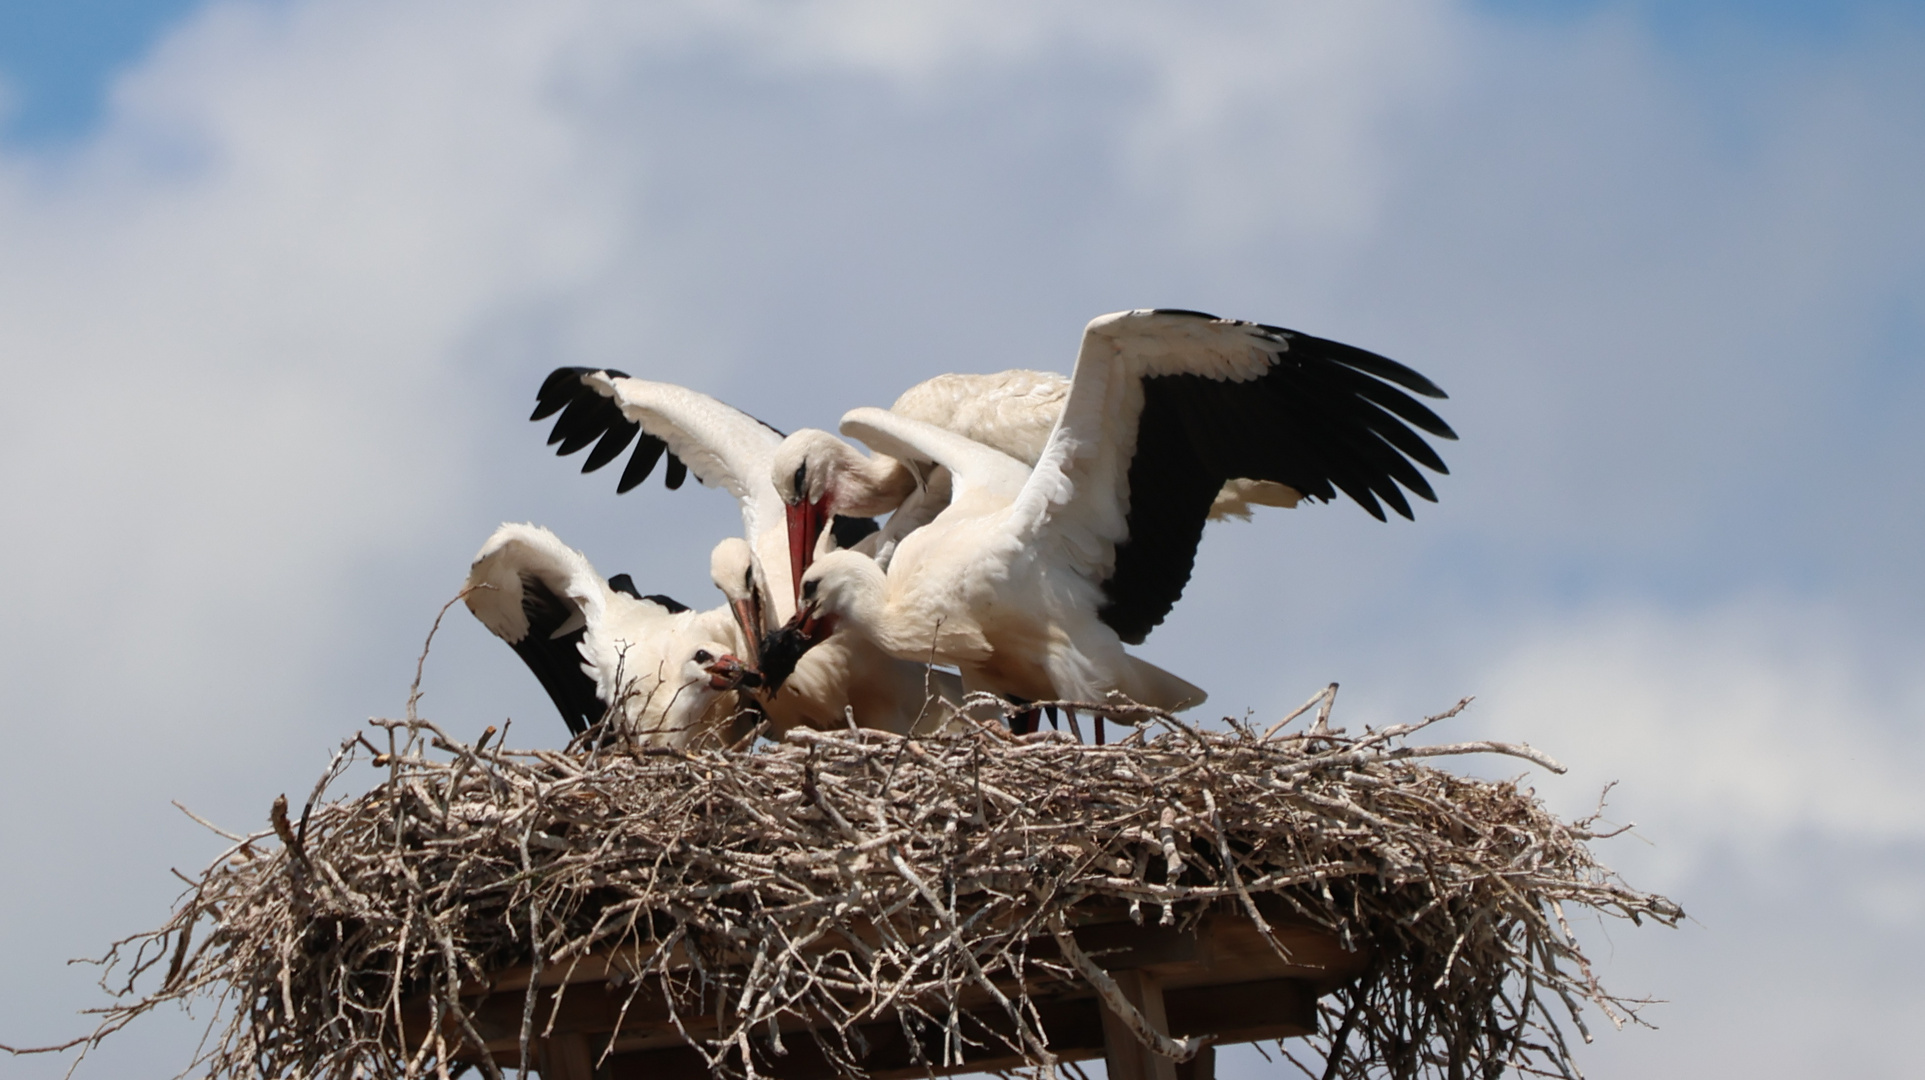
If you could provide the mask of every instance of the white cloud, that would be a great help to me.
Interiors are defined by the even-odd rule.
[[[1571,790],[1620,780],[1613,816],[1645,821],[1693,860],[1707,847],[1769,846],[1798,834],[1869,844],[1925,841],[1925,793],[1915,778],[1925,743],[1925,675],[1898,657],[1915,650],[1868,647],[1838,611],[1760,600],[1682,616],[1646,607],[1597,611],[1525,624],[1480,680],[1479,726],[1488,732],[1533,733],[1531,739],[1574,767],[1575,777],[1554,784],[1570,811],[1584,808]]]

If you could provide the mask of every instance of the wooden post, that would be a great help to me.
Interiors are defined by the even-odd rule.
[[[564,1032],[541,1040],[538,1055],[538,1069],[542,1080],[594,1080],[594,1063],[586,1037],[578,1032]]]
[[[1110,1080],[1177,1080],[1176,1062],[1143,1045],[1122,1018],[1104,1007],[1102,1017],[1106,1063]],[[1157,1032],[1167,1035],[1169,1031],[1162,990],[1153,975],[1141,969],[1116,970],[1110,974],[1129,1002]]]
[[[1188,1062],[1175,1062],[1176,1080],[1215,1080],[1214,1071],[1215,1045],[1204,1045]]]

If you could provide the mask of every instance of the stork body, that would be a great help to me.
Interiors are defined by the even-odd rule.
[[[952,476],[952,499],[929,523],[902,538],[886,570],[852,555],[824,557],[804,575],[797,625],[855,626],[893,656],[925,656],[959,666],[967,685],[1021,698],[1101,701],[1113,690],[1144,704],[1176,709],[1202,700],[1195,688],[1129,656],[1123,645],[1139,642],[1164,618],[1188,581],[1203,526],[1228,481],[1240,479],[1287,490],[1291,498],[1333,499],[1340,490],[1382,520],[1382,503],[1410,517],[1403,489],[1435,499],[1412,460],[1443,473],[1443,463],[1407,423],[1441,437],[1454,437],[1447,425],[1397,387],[1443,396],[1426,378],[1377,354],[1282,329],[1179,311],[1133,311],[1100,317],[1088,325],[1061,412],[1033,468],[1006,453],[890,410],[856,409],[844,416],[842,432],[913,468],[941,467]]]

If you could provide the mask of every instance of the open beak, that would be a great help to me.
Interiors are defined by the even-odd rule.
[[[790,624],[795,627],[798,634],[808,648],[818,644],[834,633],[837,617],[833,615],[825,615],[820,612],[818,603],[812,602],[800,608]]]
[[[787,532],[789,544],[793,594],[799,605],[802,578],[812,562],[817,542],[828,521],[827,507],[828,494],[814,503],[800,501],[787,507]]]
[[[724,654],[704,668],[710,675],[709,687],[716,690],[734,690],[759,687],[763,680],[757,671],[730,654]]]

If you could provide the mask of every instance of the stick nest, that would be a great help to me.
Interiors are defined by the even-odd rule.
[[[1595,819],[1564,823],[1516,784],[1464,778],[1421,763],[1452,755],[1503,753],[1558,767],[1531,748],[1497,743],[1412,746],[1407,736],[1444,716],[1349,737],[1319,722],[1304,734],[1200,730],[1158,713],[1118,744],[1091,747],[1050,733],[1016,739],[990,726],[938,738],[805,731],[747,750],[502,750],[462,744],[425,721],[382,722],[387,750],[360,736],[344,745],[296,822],[277,801],[273,829],[242,838],[195,881],[164,928],[119,943],[105,960],[120,999],[87,1045],[162,1003],[212,997],[218,1006],[197,1067],[213,1078],[452,1076],[466,1016],[461,995],[509,965],[565,966],[621,948],[642,959],[630,983],[673,1001],[725,1001],[720,1020],[689,1014],[683,1034],[719,1075],[756,1075],[804,1021],[832,1061],[861,1076],[859,1023],[895,1018],[914,1029],[943,1031],[947,1055],[989,1029],[969,1023],[969,1009],[998,1011],[1007,1044],[1045,1072],[1055,1066],[1030,1001],[1040,985],[1087,978],[1091,964],[1065,938],[1078,913],[1105,904],[1141,921],[1188,926],[1210,910],[1291,911],[1375,957],[1365,975],[1322,1000],[1318,1035],[1283,1045],[1286,1059],[1315,1076],[1576,1075],[1566,1029],[1590,1039],[1581,1014],[1591,1005],[1620,1027],[1641,1005],[1602,988],[1565,920],[1568,906],[1674,926],[1683,914],[1671,901],[1626,887],[1588,851]],[[360,797],[329,800],[328,787],[369,758],[386,776]],[[442,1017],[441,1036],[402,1035],[404,1003]],[[529,996],[521,1036],[524,1058],[549,1019]],[[158,990],[134,989],[148,973],[162,976]]]

